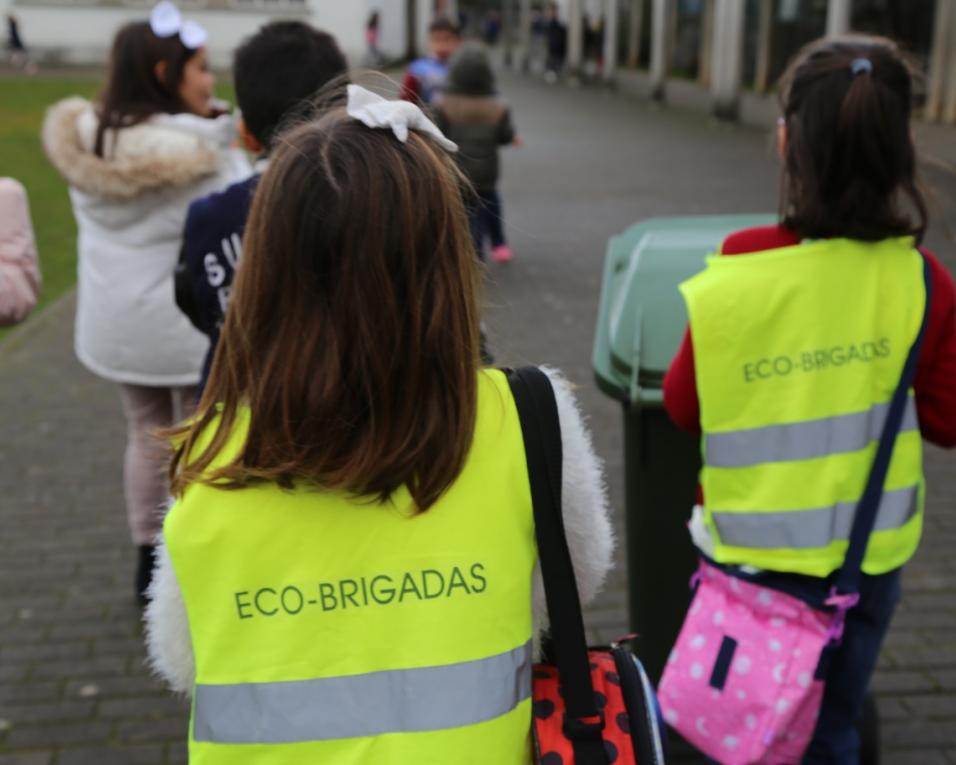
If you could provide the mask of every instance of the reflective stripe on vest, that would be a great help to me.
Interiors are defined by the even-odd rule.
[[[861,412],[794,423],[710,434],[706,439],[706,462],[712,467],[742,467],[770,463],[812,459],[858,451],[879,439],[889,408],[889,403],[881,403]],[[915,402],[912,395],[907,404],[900,433],[917,431],[919,426]]]
[[[531,695],[531,646],[530,642],[512,651],[482,659],[450,665],[376,672],[367,674],[297,681],[219,685],[196,685],[194,697],[194,740],[223,744],[282,744],[373,736],[382,734],[433,731],[476,724],[504,715]]]
[[[803,509],[781,512],[726,512],[715,509],[711,514],[723,545],[760,549],[808,549],[824,547],[836,540],[848,541],[857,502],[844,502],[825,508]],[[908,488],[884,493],[874,530],[883,531],[899,528],[905,525],[919,510],[919,485]]]

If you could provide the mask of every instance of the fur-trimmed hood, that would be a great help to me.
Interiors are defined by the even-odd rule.
[[[230,144],[235,134],[234,120],[228,115],[215,119],[205,119],[191,114],[155,115],[146,122],[106,134],[105,158],[98,157],[93,151],[98,123],[92,104],[84,99],[74,97],[60,101],[48,110],[42,130],[43,144],[49,159],[71,187],[92,195],[115,199],[131,199],[150,191],[187,186],[219,171],[222,153]]]

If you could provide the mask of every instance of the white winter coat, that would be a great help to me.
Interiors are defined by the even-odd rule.
[[[74,348],[82,364],[101,377],[118,382],[155,386],[196,385],[208,340],[193,327],[175,305],[173,280],[187,209],[193,200],[247,177],[252,169],[239,149],[230,148],[234,138],[234,121],[228,116],[208,120],[191,114],[156,115],[144,123],[108,134],[103,159],[93,153],[98,120],[89,101],[70,97],[49,109],[42,132],[46,153],[68,183],[78,230],[78,295]]]

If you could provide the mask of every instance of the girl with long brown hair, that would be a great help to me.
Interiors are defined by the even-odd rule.
[[[129,430],[124,463],[124,489],[130,533],[139,553],[134,588],[142,604],[153,567],[154,542],[160,528],[169,486],[163,473],[165,454],[156,447],[153,430],[171,426],[194,403],[206,342],[175,306],[173,281],[188,205],[195,199],[223,188],[250,175],[251,169],[243,153],[234,147],[235,127],[232,116],[219,113],[212,98],[214,78],[208,67],[205,29],[185,18],[169,0],[157,4],[147,20],[127,23],[115,35],[107,81],[96,103],[71,97],[50,107],[43,129],[44,149],[68,184],[78,231],[78,275],[75,352],[86,369],[117,384]]]
[[[463,179],[448,151],[454,148],[412,103],[388,102],[351,85],[348,105],[282,135],[253,202],[235,291],[198,414],[176,431],[172,481],[177,500],[166,519],[164,548],[147,617],[152,664],[174,687],[193,694],[190,762],[264,762],[385,762],[530,763],[530,649],[533,632],[546,621],[536,566],[531,502],[519,422],[504,373],[479,366],[479,276],[462,195]],[[583,599],[592,599],[609,568],[612,543],[599,463],[567,385],[554,373],[564,445],[564,514]]]

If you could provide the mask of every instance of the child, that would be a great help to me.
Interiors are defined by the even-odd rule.
[[[238,104],[241,111],[240,136],[250,153],[260,155],[260,170],[283,123],[298,114],[306,103],[328,82],[346,75],[347,64],[333,37],[299,21],[275,21],[264,26],[237,49],[234,60],[234,74]],[[209,347],[203,364],[200,391],[205,384],[216,346],[242,247],[242,237],[250,202],[259,180],[259,173],[220,192],[194,202],[189,209],[177,277],[177,303],[198,329],[209,337]]]
[[[22,185],[14,179],[0,177],[0,327],[13,325],[23,320],[36,305],[41,283],[41,278],[26,192]]]
[[[456,53],[451,62],[447,92],[438,99],[435,108],[436,123],[459,147],[457,158],[462,169],[471,182],[477,197],[469,206],[471,229],[476,252],[483,261],[485,239],[490,239],[492,259],[500,263],[511,261],[513,254],[505,239],[500,196],[496,188],[499,177],[499,146],[511,144],[520,145],[520,140],[514,131],[508,106],[496,96],[494,75],[484,49],[478,44],[465,44]]]
[[[133,22],[120,29],[114,41],[107,83],[96,104],[74,97],[52,106],[43,125],[45,152],[67,181],[79,232],[79,258],[75,348],[80,361],[95,374],[118,383],[129,430],[124,476],[130,533],[140,552],[135,585],[141,601],[152,570],[153,542],[161,527],[161,509],[169,494],[161,468],[166,456],[156,444],[152,432],[169,426],[193,404],[207,342],[175,307],[173,280],[188,203],[249,176],[250,166],[242,153],[233,147],[236,127],[230,115],[217,115],[212,101],[214,78],[208,67],[205,30],[195,22],[183,19],[175,5],[163,1],[152,10],[149,21]]]
[[[446,17],[438,17],[430,24],[428,32],[428,45],[431,56],[417,59],[408,66],[401,87],[401,99],[430,106],[444,90],[448,73],[448,62],[461,42],[461,33],[457,23]]]
[[[900,571],[916,550],[921,530],[923,485],[920,436],[943,447],[956,447],[956,292],[952,277],[929,251],[916,252],[927,225],[926,206],[916,184],[916,158],[911,136],[911,77],[895,44],[882,39],[855,37],[818,41],[803,52],[786,75],[778,140],[785,173],[781,225],[738,232],[724,242],[720,257],[705,273],[683,286],[691,317],[690,330],[664,381],[665,405],[676,423],[707,438],[702,508],[696,508],[691,530],[698,548],[721,563],[783,573],[797,587],[819,587],[842,565],[850,524],[873,458],[872,442],[879,437],[882,410],[898,383],[903,364],[918,331],[924,305],[923,255],[933,276],[927,328],[915,379],[915,408],[898,437],[884,498],[864,564],[860,603],[849,611],[843,640],[833,657],[817,727],[803,763],[858,764],[860,744],[857,727],[870,680],[900,592]],[[731,457],[718,452],[716,434],[738,439]]]
[[[336,762],[531,765],[530,644],[543,603],[533,585],[536,553],[528,474],[516,408],[503,372],[478,369],[478,273],[451,145],[416,107],[349,86],[349,104],[285,134],[260,182],[247,227],[244,259],[212,372],[196,418],[179,428],[172,473],[177,500],[165,522],[166,545],[147,617],[149,650],[154,665],[177,689],[193,692],[190,761],[285,764]],[[591,600],[610,564],[611,535],[599,466],[567,386],[555,376],[564,456],[563,508],[582,598]]]

